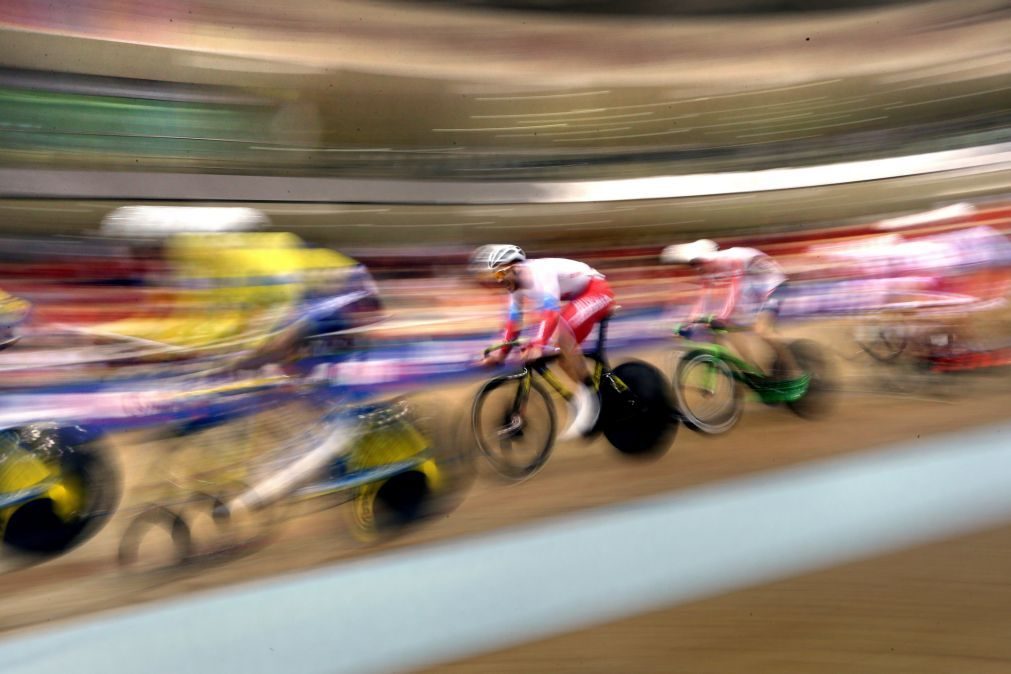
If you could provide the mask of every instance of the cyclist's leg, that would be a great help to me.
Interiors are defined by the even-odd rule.
[[[761,307],[755,320],[755,333],[772,349],[776,356],[776,362],[780,363],[783,370],[778,372],[771,371],[769,376],[786,379],[792,379],[802,376],[803,373],[800,366],[787,346],[778,334],[776,326],[780,311],[784,286],[783,284],[775,290]]]
[[[754,365],[768,377],[789,379],[801,376],[800,368],[791,352],[777,334],[776,325],[785,284],[778,286],[759,306],[752,305],[738,308],[733,317],[731,329],[721,335],[722,341],[739,354],[742,359]],[[772,361],[759,357],[760,345],[764,345],[772,355]],[[785,371],[774,372],[777,361]]]
[[[778,362],[783,369],[776,372],[774,367],[770,369],[769,376],[778,378],[791,379],[799,377],[803,374],[798,363],[784,341],[780,338],[776,330],[775,316],[767,312],[761,312],[755,324],[755,334],[761,338],[773,351],[776,357],[775,362]]]
[[[557,341],[561,356],[559,360],[559,365],[566,375],[575,382],[585,382],[590,376],[589,370],[582,355],[580,344],[569,325],[564,320],[560,320],[557,332]]]
[[[768,370],[763,365],[763,359],[757,357],[752,343],[756,336],[752,324],[736,323],[727,325],[727,329],[717,334],[717,343],[729,349],[745,361],[753,365],[763,372]]]
[[[589,373],[580,346],[598,323],[612,311],[614,299],[614,293],[604,279],[594,279],[579,297],[575,298],[561,310],[557,342],[562,353],[561,365],[564,371],[578,383],[588,379]]]
[[[327,465],[341,455],[352,449],[359,432],[356,424],[349,418],[338,418],[318,443],[293,461],[257,483],[250,486],[227,504],[225,512],[232,514],[260,509],[286,496],[322,470]]]
[[[558,331],[558,343],[561,354],[560,364],[563,370],[578,385],[574,395],[573,421],[561,437],[565,439],[587,433],[595,424],[599,408],[591,377],[580,347],[595,325],[613,309],[613,293],[604,279],[594,279],[580,296],[572,300],[561,312]]]

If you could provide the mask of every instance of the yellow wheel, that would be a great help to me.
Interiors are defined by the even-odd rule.
[[[13,493],[34,488],[44,490],[35,498],[0,511],[0,530],[4,544],[15,551],[32,554],[57,554],[73,547],[88,539],[104,525],[118,504],[120,490],[118,474],[109,461],[106,452],[92,440],[79,446],[69,445],[62,428],[38,425],[21,429],[5,435],[0,464],[0,493]]]

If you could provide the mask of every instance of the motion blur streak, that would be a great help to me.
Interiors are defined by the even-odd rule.
[[[956,171],[962,175],[1007,170],[1011,165],[1011,144],[996,145],[918,155],[817,166],[743,172],[572,182],[420,181],[239,177],[191,177],[180,174],[106,174],[41,171],[0,171],[0,197],[87,198],[118,199],[156,197],[163,199],[202,199],[329,202],[393,204],[433,204],[588,203],[695,197],[797,189]],[[96,177],[106,178],[96,185]]]

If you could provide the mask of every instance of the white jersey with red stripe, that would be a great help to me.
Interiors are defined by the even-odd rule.
[[[594,278],[603,279],[604,275],[583,262],[562,258],[542,258],[527,260],[516,265],[517,287],[510,295],[510,302],[506,333],[506,341],[513,339],[518,332],[522,321],[523,305],[528,303],[531,307],[544,313],[537,341],[544,343],[550,338],[561,307],[561,302],[576,298],[585,291]]]
[[[740,322],[752,318],[776,289],[786,281],[787,277],[778,263],[766,254],[754,248],[735,247],[714,252],[703,265],[702,274],[703,293],[693,312],[693,316],[714,315],[723,320],[734,318]]]
[[[554,300],[556,309],[560,301],[569,300],[581,294],[587,287],[593,278],[604,278],[604,275],[583,262],[562,258],[540,258],[526,261],[517,265],[518,287],[511,295],[517,300],[529,300],[538,305],[543,305],[546,299]]]

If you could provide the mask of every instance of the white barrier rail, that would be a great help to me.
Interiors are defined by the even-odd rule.
[[[268,202],[426,204],[574,203],[711,196],[853,183],[954,171],[988,171],[1011,164],[1011,142],[984,146],[890,158],[837,163],[820,166],[776,168],[762,171],[662,176],[632,179],[560,182],[398,180],[186,174],[174,173],[0,169],[0,198],[152,199]]]

